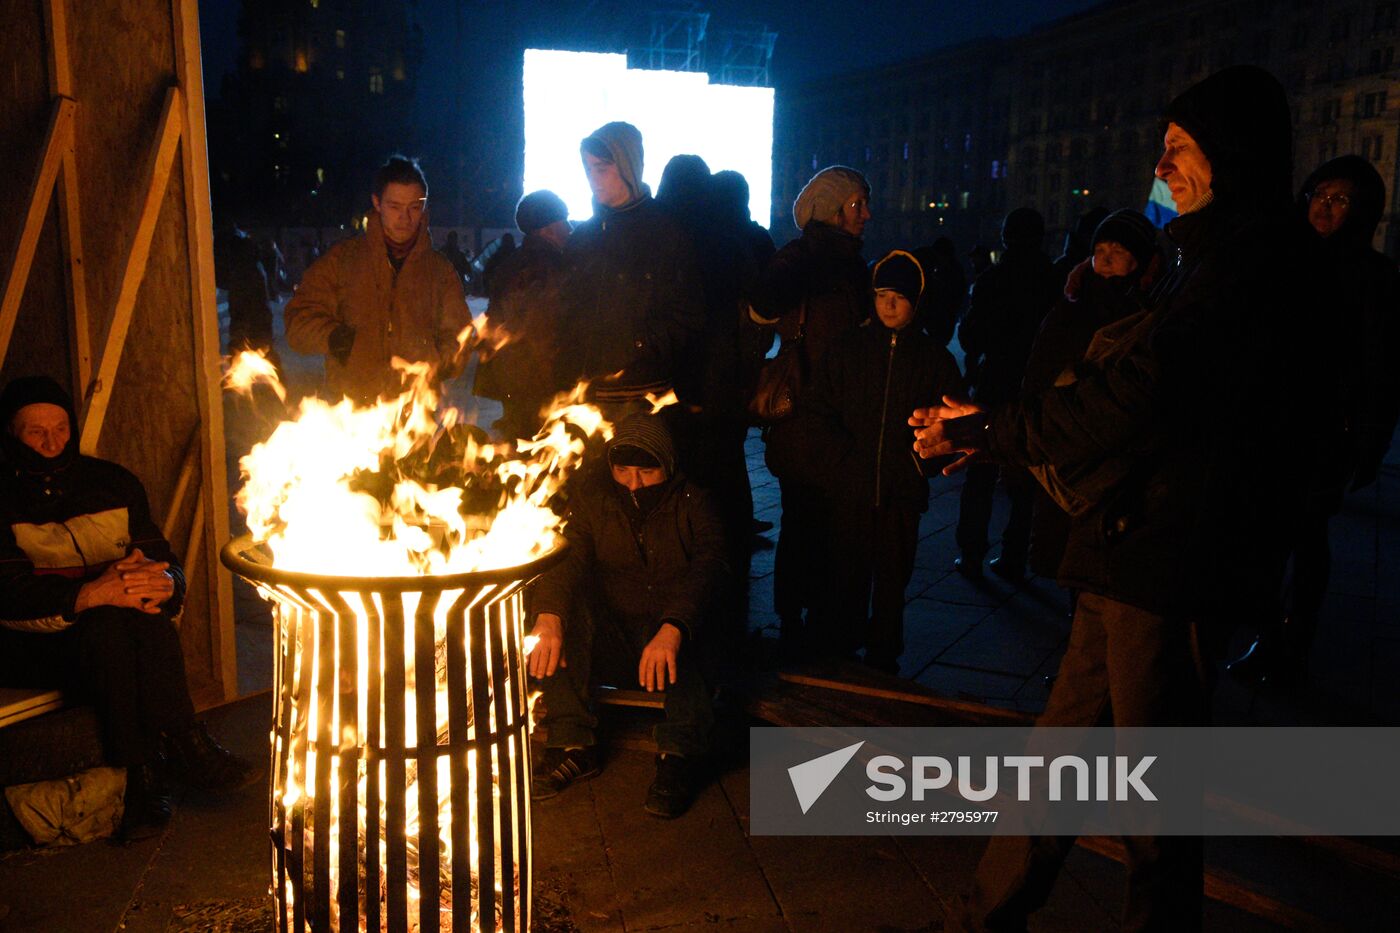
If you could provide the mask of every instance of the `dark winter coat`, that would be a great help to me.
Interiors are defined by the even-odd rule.
[[[1375,230],[1385,206],[1385,186],[1376,170],[1365,160],[1353,155],[1334,159],[1316,169],[1304,183],[1298,205],[1301,215],[1307,216],[1307,194],[1324,181],[1342,179],[1353,182],[1352,202],[1341,228],[1324,240],[1324,248],[1335,268],[1335,287],[1328,303],[1328,325],[1340,333],[1344,360],[1342,389],[1347,423],[1347,462],[1340,464],[1339,480],[1351,480],[1355,489],[1372,482],[1388,450],[1400,412],[1400,325],[1400,277],[1395,262],[1372,247]]]
[[[572,385],[582,378],[604,381],[594,387],[614,398],[639,398],[649,391],[664,391],[674,383],[678,366],[702,337],[705,323],[703,295],[693,248],[679,225],[651,197],[645,197],[617,211],[599,205],[594,217],[578,226],[566,245],[565,311],[560,323],[561,346],[568,348],[559,359],[561,384]]]
[[[555,385],[552,378],[558,351],[558,329],[564,261],[561,251],[542,236],[527,235],[521,247],[507,256],[493,272],[488,293],[488,316],[491,326],[503,328],[508,340],[490,359],[478,364],[473,392],[479,396],[501,400],[512,398],[547,401],[552,392],[565,387]]]
[[[924,464],[913,452],[913,430],[907,423],[913,409],[938,404],[943,395],[958,393],[962,379],[953,356],[928,335],[912,326],[896,333],[872,318],[832,348],[819,365],[805,416],[817,422],[811,434],[819,442],[812,451],[813,461],[826,469],[825,486],[834,498],[863,503],[866,507],[901,506],[923,513],[928,508],[928,488]]]
[[[973,284],[968,310],[959,328],[959,338],[966,355],[969,385],[974,401],[984,405],[994,405],[1014,400],[1018,395],[1032,344],[1044,318],[1059,296],[1064,285],[1063,279],[1057,280],[1051,260],[1039,248],[1007,248],[999,263],[980,275]]]
[[[799,239],[790,242],[776,253],[756,285],[751,303],[756,316],[775,325],[783,341],[794,340],[805,312],[802,358],[809,381],[823,356],[871,314],[870,273],[860,254],[862,241],[829,224],[816,221],[808,223]],[[775,425],[767,432],[765,456],[770,469],[780,477],[801,475],[806,465],[804,418],[796,418]],[[798,397],[799,410],[804,402]]]
[[[775,254],[756,284],[751,303],[758,317],[776,324],[780,336],[786,341],[796,336],[804,307],[805,321],[804,356],[811,372],[820,358],[833,344],[870,315],[870,273],[861,255],[862,240],[826,223],[814,221],[807,224],[799,238],[788,243]]]
[[[1212,160],[1214,203],[1173,220],[1167,230],[1179,251],[1178,262],[1153,291],[1150,309],[1099,332],[1073,382],[995,411],[985,434],[995,457],[1039,470],[1043,483],[1074,503],[1076,515],[1061,572],[1061,582],[1155,612],[1217,615],[1266,605],[1281,583],[1275,553],[1282,528],[1315,481],[1319,461],[1337,450],[1327,414],[1337,403],[1318,388],[1333,381],[1319,372],[1336,357],[1314,322],[1327,278],[1317,239],[1290,210],[1286,181],[1290,156],[1287,102],[1277,82],[1257,69],[1237,68],[1213,76],[1176,101],[1167,115],[1194,134]]]
[[[596,598],[600,607],[634,630],[652,630],[663,620],[676,623],[690,639],[698,635],[714,595],[721,591],[727,574],[722,525],[708,494],[678,475],[668,480],[657,504],[643,516],[628,491],[605,470],[589,478],[571,507],[564,534],[570,545],[564,560],[538,580],[532,592],[532,612],[558,614],[567,623],[582,599]]]

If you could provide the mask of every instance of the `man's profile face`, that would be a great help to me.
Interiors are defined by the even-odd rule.
[[[587,178],[595,200],[602,205],[612,208],[625,206],[632,198],[631,190],[621,175],[615,163],[585,152],[583,157]]]
[[[1212,172],[1209,161],[1196,141],[1176,123],[1169,123],[1164,139],[1164,152],[1155,169],[1155,175],[1166,181],[1178,210],[1183,212],[1199,202],[1210,191]]]
[[[1355,184],[1349,179],[1333,179],[1318,183],[1309,196],[1308,209],[1308,220],[1319,235],[1325,238],[1334,234],[1342,227],[1348,216],[1355,197]]]
[[[869,199],[866,194],[860,193],[849,198],[843,203],[833,222],[834,226],[855,237],[861,237],[865,226],[872,216],[869,209]]]
[[[46,458],[57,457],[69,442],[71,430],[67,411],[60,406],[49,403],[35,403],[21,407],[12,421],[11,431],[23,444]]]
[[[410,242],[417,236],[423,220],[426,200],[426,190],[416,183],[388,182],[381,195],[372,195],[373,206],[379,217],[386,238],[397,244]]]
[[[665,470],[661,467],[647,467],[612,465],[612,476],[615,482],[634,492],[640,488],[658,485],[664,482],[666,478]]]

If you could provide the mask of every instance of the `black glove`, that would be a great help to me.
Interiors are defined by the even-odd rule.
[[[328,340],[328,352],[341,366],[346,365],[355,337],[355,329],[346,324],[340,324],[330,334]]]

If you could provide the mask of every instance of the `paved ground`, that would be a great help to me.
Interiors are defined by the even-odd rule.
[[[651,754],[630,741],[615,749],[603,776],[535,809],[539,930],[619,931],[713,929],[741,931],[930,931],[940,929],[945,907],[965,888],[983,844],[974,838],[798,839],[748,836],[748,772],[741,758],[731,755],[685,817],[669,824],[646,817],[640,803],[651,772]],[[18,852],[0,858],[0,904],[10,907],[0,931],[260,931],[268,930],[266,798],[256,787],[229,801],[212,801],[186,795],[166,836],[127,848],[98,843],[66,850]],[[976,587],[951,572],[958,482],[935,483],[909,598],[903,675],[946,695],[1034,712],[1041,707],[1068,633],[1063,597],[1051,583],[1035,580],[1018,589],[996,580]],[[1350,499],[1334,527],[1337,566],[1314,658],[1315,685],[1302,696],[1286,697],[1223,682],[1217,698],[1217,717],[1231,723],[1397,724],[1400,712],[1394,672],[1400,669],[1400,466],[1390,465],[1375,489]],[[1246,877],[1251,888],[1282,898],[1335,929],[1391,929],[1400,907],[1392,880],[1292,840],[1210,840],[1209,859],[1218,871]],[[1032,930],[1107,931],[1120,905],[1121,869],[1107,858],[1079,849]],[[241,685],[250,695],[268,687],[271,627],[257,601],[243,598],[239,630]],[[263,693],[213,712],[216,730],[248,755],[264,755],[269,700]],[[771,610],[771,548],[755,552],[750,620],[754,629],[777,624]],[[778,521],[777,491],[754,438],[749,448],[758,517]],[[1280,928],[1240,910],[1212,903],[1206,927],[1236,933]]]

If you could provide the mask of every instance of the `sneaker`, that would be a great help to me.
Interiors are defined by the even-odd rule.
[[[673,819],[685,813],[691,804],[694,791],[694,770],[690,761],[682,756],[671,754],[657,755],[655,778],[648,790],[644,806],[647,813],[665,819]]]
[[[158,767],[150,764],[128,766],[123,803],[123,812],[118,830],[118,837],[122,842],[129,843],[154,837],[163,831],[171,819],[173,810],[169,789]]]
[[[596,746],[578,748],[547,748],[542,762],[536,767],[532,776],[531,795],[533,800],[542,800],[554,797],[573,783],[590,779],[601,772],[600,761]]]
[[[261,771],[250,762],[226,749],[212,738],[205,723],[199,722],[185,732],[168,738],[169,756],[174,772],[183,782],[196,789],[216,793],[228,793],[251,785],[261,779]]]

